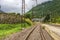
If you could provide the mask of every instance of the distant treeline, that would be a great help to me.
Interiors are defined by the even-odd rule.
[[[18,12],[18,14],[12,13],[0,13],[0,24],[12,24],[21,23],[21,16]]]

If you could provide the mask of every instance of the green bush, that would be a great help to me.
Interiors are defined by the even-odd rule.
[[[25,18],[25,22],[30,25],[32,25],[33,24],[31,20],[27,18],[26,20]]]

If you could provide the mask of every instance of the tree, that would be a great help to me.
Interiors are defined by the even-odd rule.
[[[50,19],[50,14],[47,14],[44,20],[44,22],[48,22]]]
[[[31,19],[32,17],[32,15],[30,14],[25,14],[25,18],[27,18]]]

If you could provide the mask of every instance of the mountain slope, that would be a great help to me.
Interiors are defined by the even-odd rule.
[[[49,1],[36,6],[37,7],[32,8],[32,9],[27,13],[32,14],[32,10],[33,8],[33,16],[36,17],[42,18],[43,17],[47,15],[48,14],[52,15],[51,16],[52,23],[53,22],[60,22],[60,17],[59,19],[60,15],[60,0],[52,0],[54,1]]]

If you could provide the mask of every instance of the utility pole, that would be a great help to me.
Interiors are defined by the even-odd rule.
[[[1,12],[1,4],[0,6],[0,14]]]
[[[25,12],[25,0],[22,0],[22,16]]]
[[[33,4],[32,7],[32,20],[34,15],[33,14]]]
[[[22,0],[22,15],[21,19],[24,17],[25,11],[25,0]],[[22,19],[25,20],[25,19],[26,18]],[[23,22],[24,22],[25,21],[23,21]],[[25,27],[25,24],[24,25]],[[22,20],[21,20],[21,21],[22,21]]]
[[[35,11],[34,13],[34,7],[33,9],[34,5],[32,5],[32,9],[33,7],[32,12],[32,19],[34,16]],[[36,2],[35,5],[36,3],[36,7],[38,3],[37,2],[37,0],[31,0]]]
[[[36,1],[36,6],[38,4],[37,1],[37,0]]]
[[[1,9],[1,4],[0,6],[0,11]]]
[[[34,1],[36,2],[36,6],[38,4],[37,0],[31,0]]]

